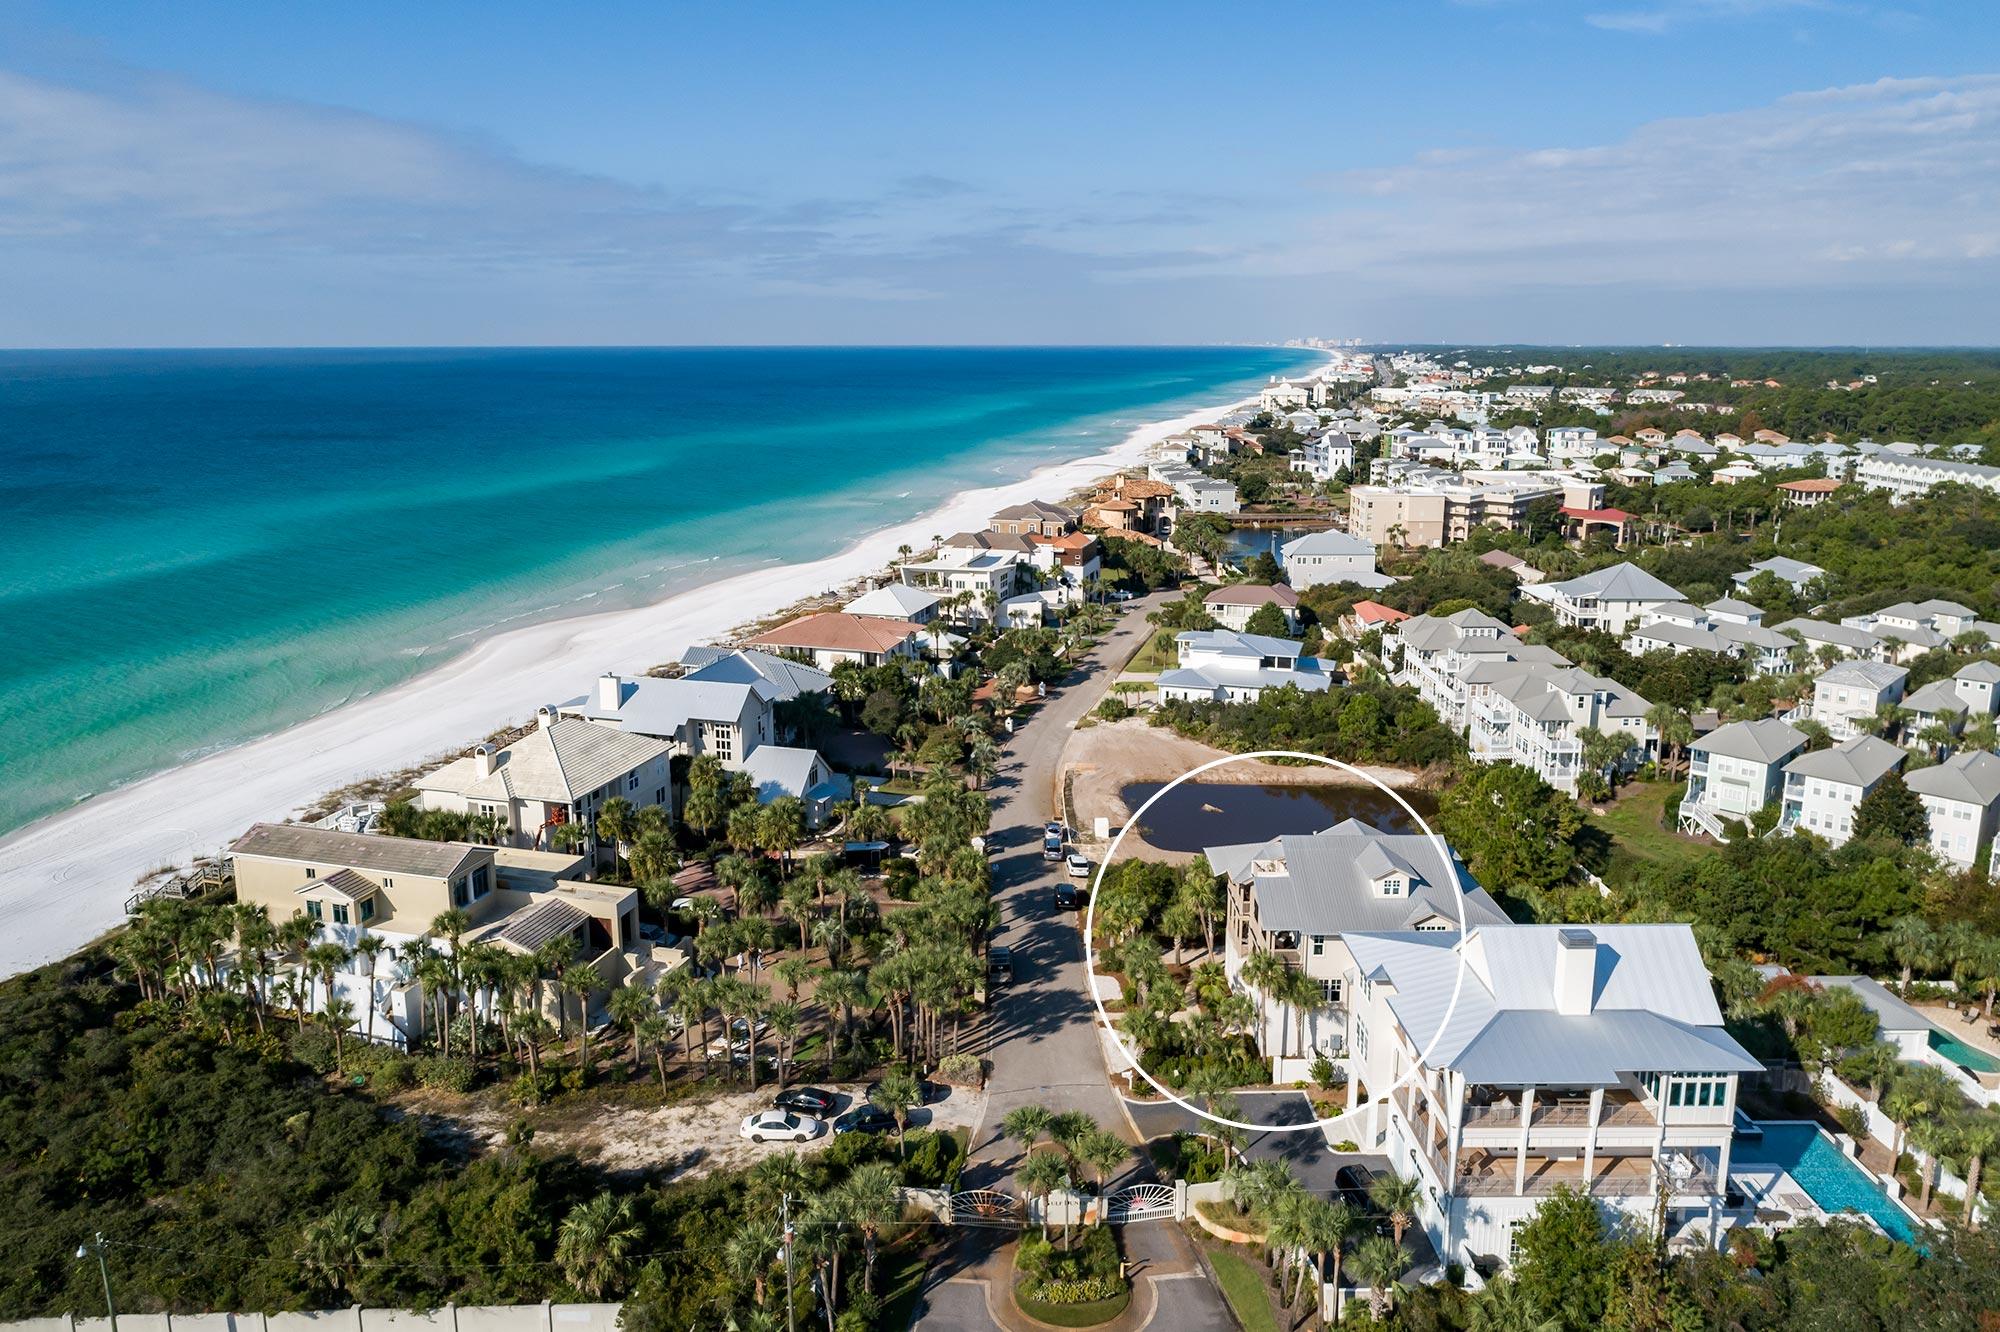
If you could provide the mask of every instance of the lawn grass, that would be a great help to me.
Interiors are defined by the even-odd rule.
[[[1017,1307],[1028,1317],[1053,1326],[1067,1328],[1084,1328],[1098,1326],[1122,1314],[1130,1304],[1133,1290],[1129,1287],[1117,1295],[1104,1300],[1072,1304],[1049,1304],[1029,1299],[1022,1295],[1017,1284],[1014,1297]]]
[[[928,1263],[923,1247],[917,1243],[906,1248],[885,1254],[881,1272],[882,1310],[877,1326],[887,1329],[905,1329],[913,1322],[916,1306],[921,1294]]]
[[[1279,1332],[1262,1276],[1250,1260],[1224,1246],[1206,1246],[1207,1254],[1225,1298],[1244,1332]]]
[[[1684,788],[1680,782],[1657,782],[1628,785],[1602,816],[1587,814],[1587,822],[1610,837],[1613,847],[1601,875],[1614,886],[1626,882],[1643,869],[1692,862],[1713,851],[1709,845],[1668,830],[1661,825],[1661,816],[1669,796]]]
[[[1123,668],[1124,673],[1155,673],[1176,668],[1178,662],[1174,631],[1169,629],[1155,629],[1143,641],[1139,649]]]

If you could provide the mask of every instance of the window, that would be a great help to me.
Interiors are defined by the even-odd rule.
[[[309,900],[305,903],[306,913],[309,918],[316,922],[323,920],[323,911],[322,904],[315,900]]]
[[[667,804],[667,790],[665,787],[657,788],[653,803],[663,806]]]
[[[348,905],[344,903],[333,903],[332,908],[332,915],[333,923],[340,925],[350,924],[350,914]]]
[[[1341,1001],[1343,990],[1343,981],[1339,978],[1322,978],[1319,983],[1324,1000],[1329,1005],[1337,1004]]]
[[[394,885],[394,881],[392,877],[385,876],[382,880],[381,885],[382,889],[392,889]]]
[[[1316,934],[1311,937],[1311,956],[1318,957],[1324,955],[1325,936]]]
[[[628,774],[626,790],[631,791],[637,790],[639,783],[639,776],[636,770]]]
[[[305,870],[305,877],[310,880],[316,878],[316,868],[309,866]]]
[[[1357,1020],[1355,1024],[1355,1046],[1357,1054],[1364,1060],[1368,1057],[1368,1037],[1365,1024]]]
[[[491,892],[491,866],[481,865],[473,871],[471,878],[471,900],[480,900]]]
[[[470,898],[466,880],[462,878],[453,880],[451,888],[451,899],[454,906],[462,908],[469,905]]]
[[[364,924],[372,920],[375,914],[374,898],[370,897],[362,900],[359,905],[359,921]]]

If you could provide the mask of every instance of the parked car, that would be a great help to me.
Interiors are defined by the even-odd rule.
[[[1092,866],[1088,859],[1080,853],[1070,853],[1066,859],[1066,871],[1069,877],[1086,879],[1091,875]]]
[[[748,1117],[742,1125],[741,1135],[754,1142],[777,1141],[805,1141],[818,1137],[823,1127],[820,1120],[788,1111],[774,1109],[759,1112]]]
[[[1066,838],[1067,830],[1066,825],[1059,821],[1050,821],[1044,825],[1044,836],[1057,838],[1059,840]]]
[[[1042,849],[1042,856],[1045,861],[1058,861],[1062,859],[1064,854],[1062,841],[1060,837],[1050,834],[1045,834]]]
[[[1063,882],[1056,885],[1054,892],[1055,907],[1059,910],[1078,910],[1083,908],[1088,899],[1088,894],[1071,883]]]
[[[991,981],[1002,984],[1009,983],[1013,980],[1013,970],[1010,947],[1003,945],[992,945],[989,949],[988,974]]]
[[[854,1132],[871,1133],[893,1132],[896,1126],[894,1116],[870,1104],[862,1104],[842,1114],[832,1122],[832,1131],[836,1136]]]
[[[1347,1203],[1370,1211],[1375,1210],[1368,1194],[1376,1174],[1364,1165],[1349,1165],[1338,1168],[1335,1178],[1336,1186]]]
[[[815,1117],[826,1117],[838,1103],[838,1095],[828,1090],[807,1086],[791,1088],[781,1092],[774,1098],[773,1104],[775,1108],[791,1110]]]

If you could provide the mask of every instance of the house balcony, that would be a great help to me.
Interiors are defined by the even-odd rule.
[[[1590,1122],[1590,1096],[1565,1095],[1556,1097],[1538,1096],[1533,1107],[1530,1140],[1542,1129],[1587,1129]],[[1518,1135],[1522,1111],[1518,1098],[1498,1098],[1488,1102],[1467,1104],[1463,1118],[1464,1133],[1486,1135],[1496,1129]],[[1625,1092],[1607,1092],[1598,1119],[1599,1128],[1657,1128],[1660,1120],[1643,1099]]]
[[[1514,1196],[1543,1197],[1565,1186],[1599,1198],[1645,1197],[1654,1194],[1657,1174],[1651,1154],[1597,1154],[1587,1175],[1581,1157],[1528,1156],[1523,1172],[1514,1153],[1461,1151],[1459,1172],[1453,1182],[1453,1192],[1462,1196],[1481,1197]],[[1671,1181],[1672,1196],[1708,1196],[1716,1192],[1714,1175],[1698,1170]]]

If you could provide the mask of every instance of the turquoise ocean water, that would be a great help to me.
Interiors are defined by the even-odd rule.
[[[999,482],[1115,444],[1130,427],[1245,393],[1269,376],[1315,362],[1311,353],[1259,348],[753,349],[0,353],[0,833],[120,784],[383,690],[510,623],[645,603],[734,571],[831,555],[865,533],[919,515],[960,489]]]

